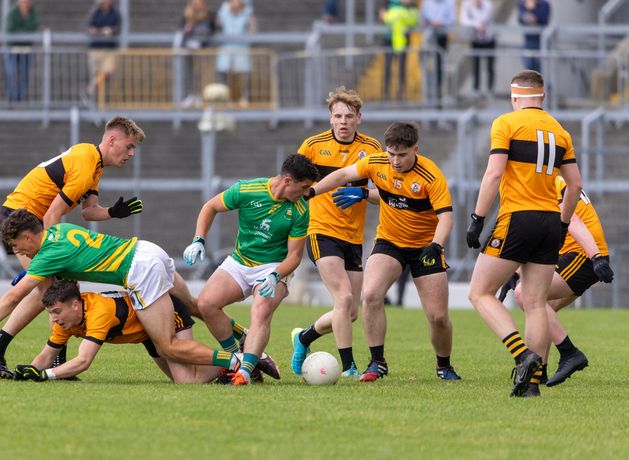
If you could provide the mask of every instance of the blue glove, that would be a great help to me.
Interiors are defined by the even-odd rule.
[[[184,262],[188,265],[193,265],[197,260],[202,261],[205,257],[205,250],[204,245],[205,241],[201,236],[196,236],[193,241],[184,251],[183,256]]]
[[[275,290],[279,279],[279,274],[276,272],[272,272],[263,279],[256,280],[257,283],[261,283],[258,286],[258,293],[264,297],[274,298],[275,294]]]
[[[18,284],[22,278],[26,275],[27,271],[25,270],[20,273],[12,280],[11,285],[14,286]]]
[[[337,207],[340,207],[341,209],[345,209],[359,202],[364,199],[367,199],[369,195],[369,191],[367,188],[357,187],[344,187],[340,188],[332,194],[333,200]]]

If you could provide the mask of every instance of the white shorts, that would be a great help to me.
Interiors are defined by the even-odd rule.
[[[126,289],[130,296],[134,310],[142,310],[148,307],[171,289],[174,285],[174,279],[175,267],[174,262],[162,248],[148,241],[140,240],[136,243],[135,253],[127,276]]]
[[[249,297],[256,286],[261,283],[256,281],[264,278],[269,274],[276,270],[280,263],[270,263],[252,267],[248,267],[241,264],[231,256],[228,256],[218,268],[227,272],[240,287],[243,293],[243,298]],[[289,281],[292,277],[292,274],[280,280],[288,287]]]

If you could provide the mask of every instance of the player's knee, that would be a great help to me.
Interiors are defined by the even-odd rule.
[[[444,328],[448,327],[450,322],[449,317],[447,311],[445,312],[441,312],[434,314],[429,314],[428,319],[432,326],[436,328]]]
[[[334,309],[349,315],[351,313],[354,303],[354,299],[352,293],[343,293],[337,296],[336,301],[334,305]]]
[[[518,285],[514,291],[514,297],[517,304],[522,310],[523,308],[523,298],[522,291]]]

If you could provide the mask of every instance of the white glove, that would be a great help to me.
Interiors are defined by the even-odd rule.
[[[264,297],[274,298],[275,294],[275,289],[277,284],[279,280],[279,274],[276,272],[272,272],[263,279],[256,280],[256,282],[260,283],[258,286],[258,293]]]
[[[202,261],[205,257],[204,238],[197,236],[192,240],[194,241],[184,250],[183,256],[184,262],[188,265],[193,265],[197,260]]]

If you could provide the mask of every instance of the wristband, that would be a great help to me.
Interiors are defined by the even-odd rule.
[[[205,241],[203,237],[199,236],[195,236],[192,241],[192,243],[199,242],[203,245],[205,244]]]
[[[55,380],[56,378],[56,376],[52,368],[50,368],[43,371],[46,373],[48,380]]]

